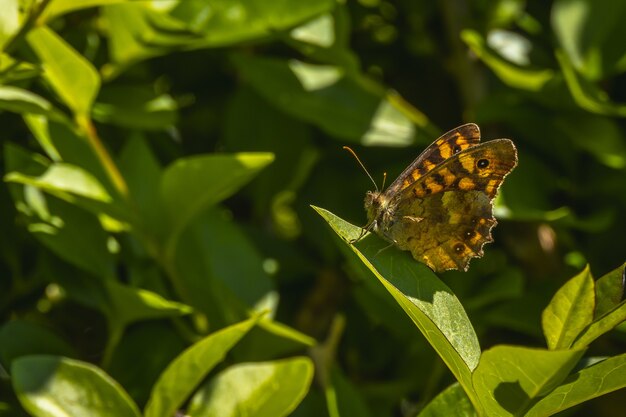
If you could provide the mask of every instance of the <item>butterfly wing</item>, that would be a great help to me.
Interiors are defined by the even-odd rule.
[[[385,193],[389,196],[396,194],[416,181],[425,175],[445,160],[462,151],[479,143],[480,139],[480,131],[478,126],[472,123],[468,123],[451,130],[440,137],[425,149],[398,177],[388,188]]]
[[[402,249],[409,250],[417,260],[424,262],[437,272],[452,269],[466,270],[471,258],[483,256],[482,247],[484,243],[492,241],[491,230],[496,223],[492,210],[492,201],[505,177],[517,165],[517,152],[511,140],[499,139],[474,146],[449,158],[394,196],[390,204],[391,220],[386,223],[380,232]]]

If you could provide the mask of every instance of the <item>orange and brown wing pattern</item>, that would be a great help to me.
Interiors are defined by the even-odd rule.
[[[386,232],[400,249],[409,250],[415,259],[425,263],[436,272],[452,269],[467,270],[471,258],[483,256],[483,244],[492,241],[491,228],[497,224],[492,214],[491,199],[480,191],[470,191],[468,192],[447,192],[431,195],[423,199],[415,200],[412,205],[396,211],[396,220]]]
[[[414,198],[423,198],[429,195],[451,190],[468,191],[478,190],[484,192],[490,199],[495,196],[500,185],[506,176],[517,165],[517,154],[516,149],[512,141],[508,139],[498,139],[477,145],[458,154],[442,163],[405,189],[397,196],[398,200],[410,200]]]
[[[480,140],[480,131],[478,125],[470,123],[458,127],[444,134],[425,149],[415,160],[390,186],[385,193],[390,196],[408,187],[417,181],[444,161],[461,152],[466,149],[478,144]]]
[[[393,218],[381,227],[381,234],[402,249],[411,251],[414,258],[425,263],[437,272],[453,269],[466,270],[471,259],[483,255],[482,247],[486,243],[492,241],[490,230],[496,223],[492,210],[492,202],[501,183],[517,164],[517,153],[513,142],[507,139],[499,139],[474,146],[446,160],[430,171],[416,182],[396,195],[390,203],[390,210],[393,214]]]

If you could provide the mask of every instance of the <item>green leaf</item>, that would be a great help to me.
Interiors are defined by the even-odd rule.
[[[595,304],[595,298],[594,281],[588,265],[583,271],[571,279],[559,289],[542,314],[542,325],[547,344],[550,349],[561,349],[570,347],[581,331],[593,321],[593,315]]]
[[[192,313],[192,308],[181,303],[168,300],[155,293],[139,288],[134,288],[124,285],[112,280],[108,280],[104,282],[104,290],[110,303],[109,310],[113,316],[114,321],[124,324],[128,324],[135,321],[168,317],[173,317]]]
[[[371,417],[373,413],[361,392],[357,388],[343,373],[337,365],[332,365],[330,372],[330,380],[327,386],[324,388],[329,416],[337,415],[338,416],[348,416]]]
[[[125,2],[126,0],[83,0],[79,1],[73,0],[54,0],[48,4],[40,18],[44,21],[48,21],[65,14],[75,11],[83,9]]]
[[[233,61],[242,75],[261,96],[283,111],[305,121],[315,124],[333,136],[369,145],[405,146],[415,142],[415,123],[425,130],[432,131],[432,127],[424,115],[412,108],[413,115],[408,116],[404,106],[397,104],[400,100],[388,97],[389,93],[382,87],[356,74],[348,74],[341,67],[328,65],[316,65],[294,60],[283,60],[240,55],[233,55]]]
[[[49,209],[49,215],[44,218],[39,218],[39,215],[30,217],[29,230],[33,235],[54,253],[62,259],[83,270],[91,273],[95,276],[107,279],[113,276],[115,268],[115,257],[109,246],[109,235],[103,229],[101,224],[94,215],[63,201],[59,201],[53,198],[47,198],[42,194],[37,194],[35,189],[25,188],[25,195],[38,195],[43,205]]]
[[[112,201],[111,197],[103,186],[89,173],[79,167],[64,163],[55,163],[50,165],[44,174],[36,178],[30,177],[17,172],[10,173],[5,177],[5,181],[31,185],[58,196],[64,196],[67,194],[71,194],[106,203]]]
[[[17,319],[5,323],[0,329],[0,359],[5,369],[9,369],[12,361],[17,358],[23,356],[37,354],[45,354],[67,356],[77,356],[75,349],[58,335],[50,329],[29,321]]]
[[[160,185],[162,170],[160,163],[148,145],[147,141],[143,134],[139,133],[133,135],[128,139],[119,156],[119,168],[128,185],[135,207],[139,214],[138,218],[139,222],[134,224],[135,228],[140,230],[149,238],[156,240],[163,237],[167,228],[166,222],[164,222],[165,213],[160,194]]]
[[[563,383],[537,402],[527,413],[525,417],[536,417],[549,416],[576,405],[622,388],[626,387],[626,353],[596,363],[569,376]]]
[[[39,114],[47,116],[51,118],[63,121],[66,120],[65,116],[48,101],[42,97],[27,90],[16,87],[5,85],[7,86],[0,86],[0,109],[11,111],[16,113]]]
[[[530,91],[540,91],[544,86],[548,82],[554,78],[554,71],[550,69],[534,69],[521,67],[507,61],[488,48],[482,36],[477,31],[466,29],[461,32],[461,38],[480,59],[487,64],[502,81],[511,87],[518,88]]]
[[[473,417],[477,416],[476,412],[463,389],[458,383],[454,383],[440,393],[419,413],[417,417]]]
[[[560,44],[577,71],[590,80],[599,80],[613,73],[617,73],[626,69],[626,48],[622,42],[618,41],[626,36],[626,31],[623,22],[626,17],[626,4],[620,2],[615,4],[615,7],[599,7],[593,0],[558,0],[553,3],[551,15],[552,28]]]
[[[104,123],[109,123],[128,128],[152,130],[171,128],[178,120],[178,105],[172,97],[166,94],[156,94],[150,86],[142,85],[111,85],[103,89],[94,105],[92,113],[94,120]]]
[[[44,70],[44,76],[54,90],[74,113],[81,116],[87,116],[100,87],[100,76],[92,64],[76,51],[61,37],[45,26],[39,26],[29,32],[27,38],[30,45],[38,56]]]
[[[104,8],[110,34],[110,51],[115,65],[122,66],[150,57],[164,54],[174,49],[190,49],[223,47],[267,38],[331,10],[336,6],[334,0],[324,0],[313,2],[301,2],[297,0],[289,0],[278,2],[268,2],[261,0],[223,0],[213,1],[210,5],[203,1],[188,0],[183,2],[178,2],[173,8],[162,8],[149,3],[128,3],[108,6]]]
[[[517,416],[523,415],[536,400],[545,395],[564,380],[583,354],[585,350],[549,350],[500,345],[483,352],[479,365],[473,375],[473,383],[485,411],[485,415],[494,416],[512,415]]]
[[[152,320],[137,323],[124,329],[123,335],[116,347],[107,370],[112,377],[122,384],[136,402],[141,405],[146,403],[149,397],[151,388],[157,380],[160,374],[176,356],[182,352],[188,345],[187,341],[183,340],[179,330],[166,321],[160,320]],[[158,346],[158,349],[150,349],[148,355],[147,346]]]
[[[250,417],[280,417],[289,415],[305,396],[311,383],[313,375],[313,364],[309,358],[298,357],[296,358],[269,362],[237,364],[230,367],[220,373],[205,385],[201,387],[191,400],[189,407],[186,413],[195,417],[234,417],[244,415]]]
[[[575,347],[586,347],[594,340],[611,330],[621,323],[626,321],[626,300],[614,308],[597,319],[586,328],[584,330],[575,341],[573,345]]]
[[[626,117],[626,104],[620,104],[614,103],[606,92],[602,91],[599,87],[588,80],[580,76],[574,69],[568,57],[561,50],[556,50],[555,53],[561,69],[564,78],[570,93],[578,106],[590,112],[602,115],[624,117]]]
[[[188,0],[177,4],[170,14],[185,24],[191,31],[204,35],[203,44],[213,46],[223,46],[234,43],[270,35],[278,31],[286,29],[320,14],[331,10],[335,5],[334,0],[324,0],[312,2],[303,2],[296,0],[287,0],[279,2],[269,2],[262,0],[218,0],[208,4],[201,0]]]
[[[55,356],[36,355],[22,357],[14,361],[11,370],[13,386],[22,405],[31,415],[38,417],[66,417],[70,415],[74,417],[108,417],[112,416],[123,417],[139,417],[140,413],[136,405],[124,390],[102,370],[93,365],[83,362]]]
[[[153,388],[150,398],[145,409],[144,417],[167,417],[172,416],[209,372],[222,360],[228,352],[258,321],[258,316],[220,330],[208,336],[191,346],[175,359],[170,364],[161,375]]]
[[[606,313],[617,307],[622,301],[626,283],[626,262],[620,266],[597,280],[595,284],[596,300],[596,304],[594,316],[597,319]]]
[[[478,401],[473,395],[470,372],[477,367],[480,356],[480,347],[474,330],[461,304],[451,291],[428,267],[415,261],[406,253],[392,249],[379,253],[387,244],[369,235],[354,245],[348,245],[389,292],[423,334],[462,385],[474,404]],[[326,210],[312,206],[327,221],[332,228],[346,243],[360,235],[362,229],[348,223]]]
[[[4,45],[19,31],[21,22],[20,9],[20,2],[17,0],[2,0],[0,3],[0,7],[2,8],[2,12],[0,15],[0,50],[4,50]]]
[[[167,168],[163,174],[161,185],[161,192],[162,200],[172,222],[172,245],[190,221],[202,211],[232,195],[255,176],[262,169],[273,161],[273,153],[241,153],[229,155],[214,154],[210,155],[201,155],[179,159]]]

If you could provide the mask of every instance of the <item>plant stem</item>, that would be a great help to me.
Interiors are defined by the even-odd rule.
[[[129,200],[129,192],[128,187],[119,169],[102,143],[90,118],[85,115],[76,115],[76,121],[78,125],[84,132],[90,145],[95,152],[98,158],[103,166],[113,185],[118,192],[125,200]]]

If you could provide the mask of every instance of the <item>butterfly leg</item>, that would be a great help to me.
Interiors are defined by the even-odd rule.
[[[377,222],[373,221],[363,227],[361,227],[361,232],[357,238],[349,240],[348,244],[354,244],[361,240],[364,236],[374,228],[376,223]]]
[[[374,256],[375,257],[379,255],[379,254],[395,245],[397,245],[397,241],[396,243],[391,243],[388,245],[378,250]]]

